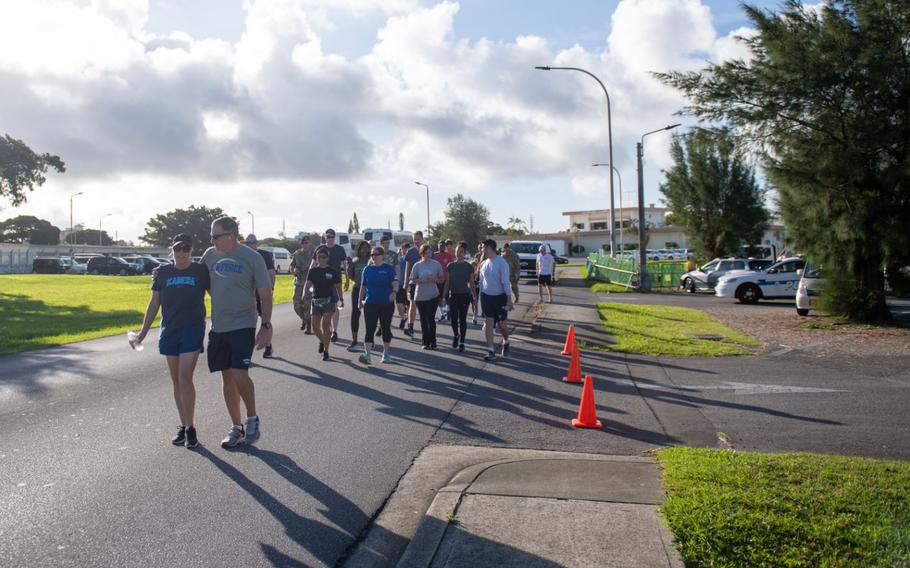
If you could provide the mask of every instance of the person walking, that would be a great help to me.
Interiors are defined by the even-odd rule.
[[[361,284],[361,276],[364,269],[370,264],[371,256],[371,246],[365,241],[361,241],[357,247],[355,255],[347,265],[347,281],[345,282],[344,291],[347,292],[349,286],[352,284],[351,300],[351,319],[350,323],[352,340],[347,349],[349,352],[357,351],[360,322],[362,310],[360,306]]]
[[[438,242],[438,250],[433,255],[433,259],[439,263],[442,269],[444,277],[447,277],[446,267],[454,259],[449,249],[454,243],[450,240],[446,240]],[[446,321],[448,314],[447,308],[443,294],[444,281],[438,285],[439,289],[439,296],[440,302],[439,306],[440,314],[438,322],[442,322]]]
[[[507,321],[508,311],[515,309],[509,291],[510,291],[509,268],[505,260],[497,254],[496,243],[493,239],[486,239],[484,243],[484,252],[485,260],[481,263],[479,271],[480,277],[480,296],[481,308],[485,321],[484,329],[488,352],[484,357],[484,361],[494,361],[496,356],[493,335],[494,325],[498,327],[503,338],[502,351],[503,356],[508,355],[510,347],[508,336]]]
[[[474,267],[465,260],[467,246],[466,242],[460,242],[456,249],[455,260],[446,267],[447,275],[442,296],[448,305],[453,333],[453,340],[452,347],[457,349],[463,353],[467,326],[467,313],[475,295],[474,286]]]
[[[424,243],[420,248],[421,261],[417,262],[412,268],[410,274],[410,280],[415,286],[414,299],[420,314],[422,341],[423,349],[436,349],[436,322],[435,315],[440,293],[439,284],[444,283],[444,276],[441,265],[432,258],[432,247],[428,244]]]
[[[517,253],[512,249],[510,243],[505,243],[503,246],[502,257],[508,263],[510,284],[515,303],[519,303],[519,283],[521,272],[521,267],[520,260]]]
[[[344,300],[341,285],[341,271],[329,265],[329,253],[323,245],[316,250],[315,256],[316,266],[310,269],[308,276],[308,285],[312,287],[312,313],[314,330],[320,342],[318,352],[322,354],[322,359],[326,362],[329,358],[329,349],[334,333],[332,329],[332,315],[337,312],[337,304],[344,305]]]
[[[305,295],[306,288],[307,274],[313,259],[313,255],[310,246],[310,241],[309,236],[304,236],[301,240],[299,249],[293,253],[290,263],[290,270],[294,277],[294,287],[293,304],[295,312],[301,320],[301,328],[307,335],[312,333],[311,319],[310,298]]]
[[[407,295],[407,284],[405,279],[406,275],[407,263],[406,257],[411,247],[410,243],[404,242],[399,249],[398,253],[399,265],[399,280],[398,289],[396,293],[396,302],[398,314],[400,318],[399,329],[404,330],[407,323],[407,310],[409,302]]]
[[[343,269],[347,258],[344,249],[340,246],[336,244],[336,234],[334,229],[330,228],[325,231],[323,236],[324,244],[319,246],[327,251],[328,265],[340,275],[343,274]],[[337,342],[338,338],[337,329],[340,316],[340,311],[336,308],[331,316],[331,342]],[[315,258],[311,264],[311,268],[315,267],[317,263]],[[339,304],[342,308],[344,304],[342,300]]]
[[[414,323],[417,311],[415,296],[415,285],[411,279],[411,272],[414,265],[421,261],[420,247],[424,244],[423,233],[418,230],[413,233],[414,246],[409,249],[406,258],[406,270],[405,281],[408,285],[409,310],[408,315],[408,323],[407,328],[404,333],[410,337],[413,337],[414,329]]]
[[[174,237],[170,246],[174,262],[160,267],[153,274],[150,299],[145,314],[142,326],[133,344],[134,348],[145,339],[160,309],[162,317],[158,343],[159,353],[165,356],[173,385],[173,394],[181,424],[171,442],[175,445],[183,445],[187,448],[195,448],[199,442],[194,422],[195,402],[194,373],[199,355],[203,350],[206,322],[205,293],[210,288],[209,272],[205,266],[192,260],[192,237],[187,234],[180,234]]]
[[[543,290],[545,286],[547,290],[548,303],[552,303],[552,281],[555,268],[555,259],[553,255],[548,253],[546,246],[541,245],[537,256],[536,263],[538,279],[538,284],[539,302],[543,304]]]
[[[383,344],[382,363],[391,363],[390,343],[392,338],[391,323],[394,313],[394,301],[399,283],[396,266],[385,262],[387,252],[382,246],[373,248],[371,255],[372,263],[364,268],[362,272],[358,301],[363,311],[366,327],[364,338],[364,352],[359,358],[360,362],[369,365],[371,361],[371,354],[374,344],[374,331],[377,327],[378,322]]]
[[[384,259],[385,263],[393,268],[396,275],[396,280],[400,279],[399,258],[398,252],[394,250],[391,250],[391,240],[390,236],[384,233],[380,239],[380,245],[384,252]],[[381,329],[376,329],[376,335],[378,338],[381,334]]]
[[[212,222],[210,235],[213,246],[206,250],[200,261],[209,269],[211,285],[211,315],[212,329],[209,334],[208,355],[209,371],[221,373],[225,403],[233,424],[221,447],[234,447],[241,443],[254,444],[260,437],[260,420],[256,409],[254,385],[249,373],[253,349],[264,349],[272,340],[272,285],[263,257],[251,249],[240,244],[238,240],[239,233],[236,221],[232,217],[222,216]],[[260,295],[262,323],[257,333],[257,313],[255,307],[255,292]],[[246,408],[247,419],[241,423],[241,400]]]
[[[258,240],[255,234],[248,234],[243,243],[261,255],[265,263],[271,282],[272,293],[274,297],[274,290],[276,278],[276,273],[273,254],[271,252],[258,249]],[[273,355],[273,349],[270,343],[265,346],[263,358],[271,358]],[[261,300],[257,291],[256,295],[257,313],[261,316]]]

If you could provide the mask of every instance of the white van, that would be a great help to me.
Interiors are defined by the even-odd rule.
[[[378,246],[383,235],[388,236],[391,241],[393,235],[393,231],[389,229],[365,229],[362,233],[363,241],[372,241]]]
[[[287,249],[278,247],[259,247],[260,250],[268,251],[272,254],[275,267],[276,274],[286,273],[290,273],[290,264],[291,254]]]

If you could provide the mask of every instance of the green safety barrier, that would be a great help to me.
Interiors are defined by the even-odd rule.
[[[629,288],[638,288],[639,275],[637,262],[630,260],[621,260],[597,253],[591,253],[587,260],[587,278],[596,281],[614,283]],[[681,276],[688,271],[687,260],[669,260],[667,261],[648,261],[648,275],[650,282],[650,286],[645,285],[645,289],[672,289],[679,288]]]

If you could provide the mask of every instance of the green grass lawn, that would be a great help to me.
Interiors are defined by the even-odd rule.
[[[151,276],[118,277],[106,276],[44,275],[0,275],[0,354],[24,351],[121,333],[140,328],[150,293]],[[281,275],[276,280],[275,303],[291,302],[293,293],[293,276]],[[206,297],[207,311],[211,310]]]
[[[677,546],[687,567],[729,567],[758,566],[822,567],[910,566],[910,462],[808,454],[762,454],[727,450],[695,449],[678,447],[657,451],[657,458],[662,467],[666,500],[661,509],[677,541]]]
[[[590,285],[592,291],[596,293],[621,293],[636,292],[635,288],[627,288],[624,286],[611,282],[591,282]]]
[[[698,310],[679,307],[652,305],[625,305],[614,303],[598,303],[597,308],[605,330],[612,335],[616,343],[599,349],[642,354],[670,356],[722,356],[751,354],[749,348],[761,344],[754,339],[730,329]],[[719,339],[707,339],[695,337],[703,335],[721,336]]]

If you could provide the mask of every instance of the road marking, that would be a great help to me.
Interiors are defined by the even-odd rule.
[[[732,390],[734,395],[775,394],[806,393],[820,393],[851,392],[846,390],[809,387],[804,387],[781,385],[772,385],[732,382],[726,381],[718,385],[684,386],[678,386],[672,387],[684,390],[697,390],[701,391],[710,390]]]

